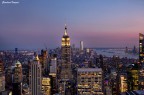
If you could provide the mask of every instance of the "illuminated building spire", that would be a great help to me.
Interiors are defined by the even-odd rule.
[[[65,23],[65,30],[64,35],[67,35],[67,27]]]
[[[39,61],[39,57],[37,53],[35,51],[33,58],[34,61]]]
[[[34,60],[39,61],[39,58],[37,54]]]

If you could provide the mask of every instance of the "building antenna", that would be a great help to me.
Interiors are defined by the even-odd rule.
[[[47,46],[44,42],[44,46],[47,51]]]

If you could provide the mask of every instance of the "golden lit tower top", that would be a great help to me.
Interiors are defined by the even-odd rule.
[[[65,24],[65,29],[64,34],[62,38],[62,47],[66,46],[70,46],[70,39],[67,33],[67,26]]]
[[[35,61],[39,61],[39,58],[37,54],[34,59]]]

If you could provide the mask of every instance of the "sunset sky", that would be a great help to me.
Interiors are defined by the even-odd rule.
[[[30,49],[45,48],[45,44],[49,48],[55,48],[61,46],[61,38],[64,33],[64,27],[65,23],[67,24],[68,32],[69,37],[70,36],[71,40],[71,44],[75,44],[78,48],[81,40],[84,42],[84,46],[87,47],[132,47],[135,45],[138,46],[138,36],[139,32],[144,33],[144,0],[12,0],[20,3],[18,4],[3,4],[0,2],[0,50],[7,49],[12,49],[16,48],[23,49]],[[10,0],[0,0],[3,1],[12,1]]]

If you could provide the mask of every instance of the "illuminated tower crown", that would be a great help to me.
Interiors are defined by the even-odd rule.
[[[62,38],[62,47],[66,46],[70,46],[70,39],[67,33],[67,28],[65,24],[65,29],[64,34]]]

